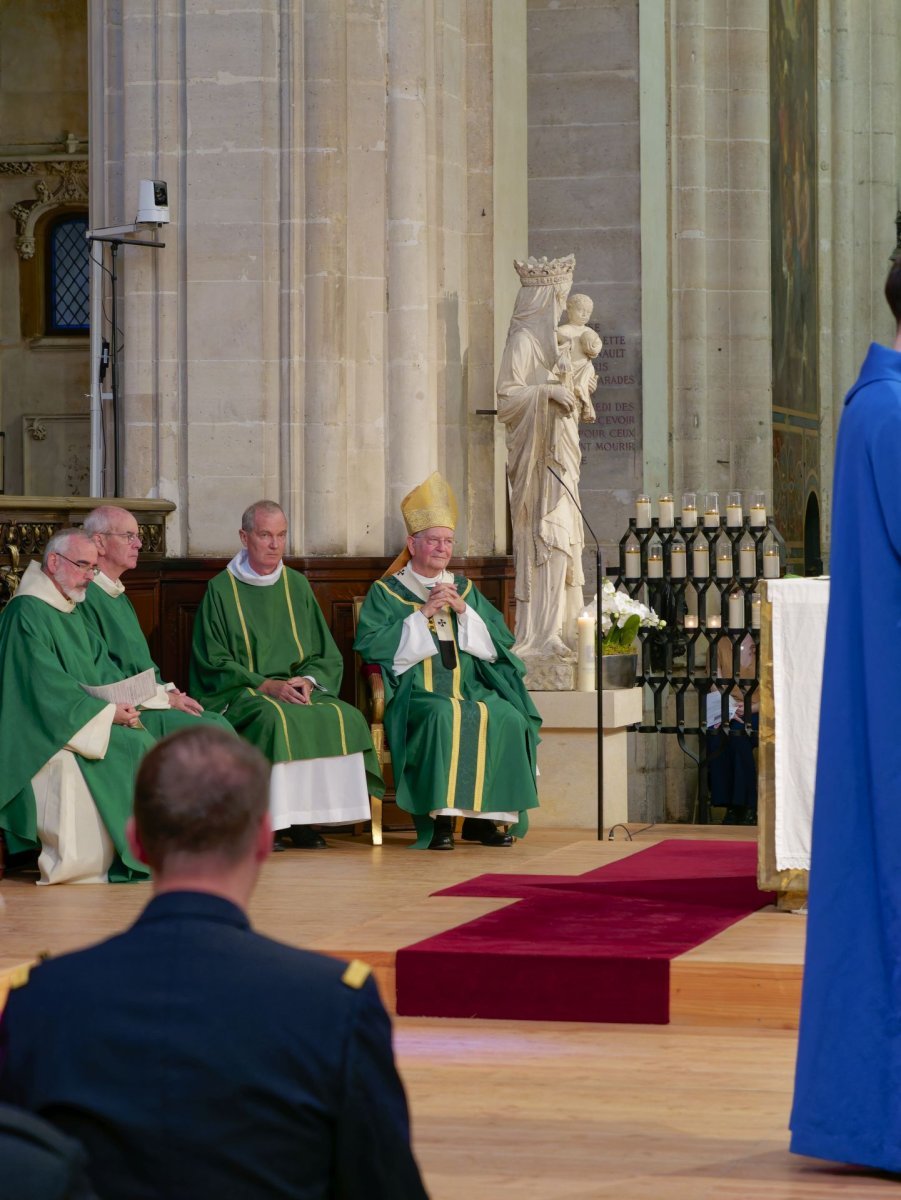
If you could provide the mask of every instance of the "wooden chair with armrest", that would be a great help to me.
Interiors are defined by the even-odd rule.
[[[373,744],[386,785],[385,803],[397,809],[393,802],[394,785],[390,749],[386,743],[384,726],[385,692],[381,668],[376,664],[365,664],[355,651],[356,704],[368,721]],[[372,839],[373,845],[381,845],[383,832],[383,800],[370,796]],[[364,597],[356,596],[353,600],[353,627],[356,634]],[[405,823],[391,828],[413,828],[409,818],[404,813]]]

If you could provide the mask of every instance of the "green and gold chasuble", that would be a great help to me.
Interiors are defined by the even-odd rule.
[[[111,595],[97,578],[88,588],[85,600],[78,605],[77,610],[87,626],[104,646],[108,656],[126,677],[153,669],[159,687],[164,686],[159,670],[151,658],[148,645],[132,603],[126,594]],[[196,715],[170,707],[164,708],[148,707],[141,710],[141,721],[152,735],[161,738],[182,728],[194,726],[199,722],[213,724],[233,732],[231,725],[220,714],[211,711]],[[107,587],[115,586],[107,581]]]
[[[367,723],[360,711],[338,699],[344,663],[307,580],[299,573],[284,566],[279,579],[270,586],[256,586],[242,582],[226,569],[211,580],[194,624],[190,690],[205,706],[223,714],[231,725],[274,763],[341,756],[363,752],[369,795],[382,796],[384,785]],[[312,676],[323,690],[313,690],[310,705],[286,704],[256,690],[267,679],[287,679],[297,676]]]
[[[76,611],[63,613],[36,596],[22,595],[12,598],[0,616],[0,822],[11,853],[39,848],[35,802],[31,781],[41,768],[107,705],[87,694],[79,684],[102,685],[123,679],[123,673],[111,663]],[[156,741],[149,732],[113,724],[104,758],[95,761],[75,754],[77,764],[115,847],[116,857],[107,875],[111,883],[147,879],[149,871],[132,857],[123,832],[131,812],[134,779],[142,756]]]
[[[355,646],[364,661],[380,665],[386,692],[385,730],[392,757],[398,806],[414,814],[422,845],[431,828],[430,811],[446,807],[474,813],[511,811],[521,814],[513,832],[522,837],[528,826],[527,810],[538,806],[535,765],[540,717],[523,685],[524,666],[511,650],[514,640],[501,615],[465,576],[453,577],[460,596],[484,620],[498,656],[494,664],[459,650],[457,614],[450,612],[456,664],[452,670],[442,664],[437,634],[431,629],[436,653],[396,676],[393,667],[405,620],[424,603],[394,575],[373,584],[362,607]]]

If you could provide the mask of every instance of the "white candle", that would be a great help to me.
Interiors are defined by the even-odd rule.
[[[634,544],[626,547],[625,554],[625,577],[633,579],[640,577],[640,550],[638,546]]]
[[[636,504],[636,527],[640,529],[650,528],[651,524],[651,502],[649,497],[645,496],[638,496]]]
[[[756,573],[756,555],[754,545],[744,544],[740,548],[740,564],[739,569],[741,578],[753,578]]]
[[[744,627],[744,595],[740,592],[734,592],[729,595],[728,610],[729,627],[733,629],[739,629]]]
[[[779,552],[776,548],[765,549],[763,557],[764,578],[779,578],[780,570]]]
[[[649,551],[647,563],[649,578],[660,578],[663,574],[663,562],[661,550],[658,546]]]
[[[732,556],[731,551],[720,551],[717,553],[716,566],[716,574],[718,578],[730,578],[732,575]]]
[[[684,543],[676,543],[671,548],[671,576],[675,579],[685,578],[687,569],[686,562],[686,549]]]
[[[682,497],[682,507],[681,512],[682,526],[685,528],[693,528],[697,526],[697,514],[696,493],[692,492],[685,492]]]
[[[690,613],[686,613],[684,617],[684,626],[685,630],[696,630],[698,627],[698,619],[697,615]]]
[[[674,502],[672,496],[666,495],[659,498],[658,504],[659,518],[659,526],[662,528],[671,528],[674,524]]]
[[[719,509],[719,501],[717,493],[709,493],[705,495],[704,514],[704,523],[705,527],[719,527],[720,522]]]
[[[718,614],[712,614],[707,617],[706,625],[710,629],[717,629],[721,628],[721,616]]]
[[[761,598],[758,594],[754,594],[751,598],[751,629],[760,629],[761,625]]]
[[[740,492],[730,492],[727,496],[726,519],[727,526],[732,527],[738,527],[742,525],[743,521],[742,501]]]
[[[577,690],[584,692],[595,690],[596,682],[595,636],[596,624],[594,616],[585,610],[577,620],[578,644]]]
[[[701,536],[693,543],[693,575],[696,577],[707,577],[709,574],[709,550],[707,542]]]
[[[750,504],[749,508],[750,524],[751,528],[761,528],[767,525],[767,515],[764,492],[752,492],[750,495]]]

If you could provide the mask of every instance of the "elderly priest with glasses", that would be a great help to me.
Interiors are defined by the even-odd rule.
[[[127,677],[151,671],[155,686],[153,694],[141,707],[143,725],[155,736],[165,736],[181,728],[207,722],[232,731],[225,718],[214,712],[207,712],[197,701],[170,682],[164,683],[159,670],[152,658],[136,613],[121,581],[122,574],[136,566],[142,545],[137,520],[129,511],[117,506],[103,504],[87,515],[82,529],[96,545],[99,569],[77,611],[104,645],[109,658]]]
[[[498,847],[511,845],[513,837],[500,831],[495,823],[512,824],[514,834],[524,835],[528,824],[527,810],[537,806],[536,755],[540,718],[523,684],[524,665],[512,652],[513,638],[501,615],[468,579],[447,569],[453,550],[458,505],[449,484],[436,472],[404,498],[401,507],[408,535],[405,550],[369,591],[362,609],[355,647],[365,661],[381,666],[386,694],[385,728],[393,762],[398,806],[413,814],[418,835],[416,848],[454,850],[454,816],[463,814],[462,840]]]
[[[125,680],[77,612],[97,571],[97,548],[81,530],[64,529],[50,537],[41,565],[31,561],[16,592],[0,616],[0,826],[11,854],[39,849],[40,883],[126,881],[148,878],[147,869],[135,859],[125,837],[133,784],[140,760],[155,739],[142,726],[136,704],[144,697],[139,681]]]
[[[223,571],[211,580],[194,625],[191,677],[192,692],[225,718],[273,763],[270,786],[270,817],[279,843],[282,833],[301,849],[323,848],[326,844],[314,825],[361,823],[370,817],[369,796],[382,796],[384,785],[367,723],[359,710],[338,699],[344,663],[306,578],[283,563],[288,528],[284,511],[274,501],[260,500],[243,512],[240,534],[242,548]]]

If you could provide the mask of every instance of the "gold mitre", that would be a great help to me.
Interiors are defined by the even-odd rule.
[[[457,502],[449,484],[436,470],[426,480],[411,491],[401,502],[401,509],[408,535],[412,535],[433,527],[443,527],[455,529],[458,516]]]
[[[457,502],[450,486],[439,472],[435,472],[411,491],[401,502],[401,509],[408,535],[413,535],[429,528],[440,527],[455,529],[458,516]],[[406,546],[386,570],[383,577],[394,574],[403,568],[411,559]]]
[[[521,285],[526,287],[552,286],[560,283],[572,281],[575,265],[575,256],[571,254],[562,258],[549,260],[545,257],[537,259],[530,256],[526,261],[514,260],[514,266],[520,278]]]

